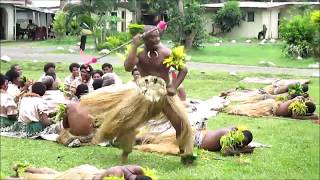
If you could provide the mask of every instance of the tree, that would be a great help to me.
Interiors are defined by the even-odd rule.
[[[217,27],[224,33],[230,32],[235,26],[239,26],[241,21],[242,16],[242,12],[241,9],[240,9],[237,1],[227,1],[222,8],[218,10],[216,15],[214,17],[214,22]]]

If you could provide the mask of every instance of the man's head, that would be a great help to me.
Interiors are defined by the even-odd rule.
[[[101,77],[100,79],[96,79],[94,80],[92,85],[94,90],[101,88],[103,83],[103,79]]]
[[[132,70],[132,74],[134,81],[136,81],[140,78],[141,78],[140,72],[139,72],[137,68],[135,68]]]
[[[308,102],[305,102],[306,107],[307,105],[307,113],[310,114],[314,113],[316,109],[316,105],[312,102],[311,101],[307,101]]]
[[[303,92],[307,92],[308,90],[308,85],[306,84],[302,84],[302,88]]]
[[[93,80],[100,79],[102,79],[103,73],[101,70],[94,70],[92,74],[92,76]]]
[[[51,72],[55,72],[55,69],[56,67],[54,63],[47,63],[44,65],[44,69],[43,69],[45,73]]]
[[[154,30],[154,31],[147,33],[144,37],[144,41],[145,45],[148,50],[157,50],[158,48],[158,46],[160,42],[160,34],[158,30]],[[144,32],[147,32],[157,27],[154,26],[146,25],[144,29]]]
[[[42,96],[44,95],[46,90],[46,86],[41,82],[35,82],[32,86],[32,92],[41,96]]]
[[[75,95],[80,99],[81,96],[87,94],[89,92],[88,87],[86,84],[81,84],[77,86]]]
[[[7,90],[8,86],[8,81],[6,77],[6,76],[1,73],[0,74],[0,89]]]
[[[18,85],[19,87],[21,79],[20,77],[20,74],[15,70],[14,69],[10,69],[10,70],[6,72],[6,74],[8,81],[13,82],[11,83]]]
[[[89,80],[91,77],[92,71],[93,73],[93,67],[92,69],[91,65],[86,64],[82,64],[80,67],[80,71],[81,79],[84,80],[89,81]]]
[[[103,74],[110,73],[114,72],[113,71],[113,66],[112,65],[108,63],[104,63],[102,66],[102,68]]]
[[[102,77],[103,81],[102,87],[103,85],[103,87],[113,85],[111,84],[115,84],[115,79],[114,74],[110,73],[107,73]]]
[[[54,80],[52,76],[48,76],[48,75],[44,77],[43,77],[41,81],[46,87],[46,90],[52,90],[53,88],[53,86]]]
[[[71,63],[69,66],[69,70],[72,74],[73,77],[78,77],[80,75],[79,71],[80,65],[77,63]]]
[[[11,70],[13,70],[17,71],[20,75],[21,77],[22,73],[22,69],[20,65],[18,64],[13,64],[10,69]]]
[[[242,132],[244,136],[244,139],[242,143],[243,143],[243,146],[246,146],[252,141],[253,137],[252,133],[248,130],[246,130],[242,131]]]

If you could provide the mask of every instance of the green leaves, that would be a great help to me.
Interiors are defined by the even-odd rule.
[[[303,86],[299,83],[295,83],[297,84],[291,85],[288,87],[288,94],[291,95],[301,95],[303,92]]]
[[[184,68],[185,66],[186,58],[186,54],[184,50],[184,46],[179,46],[174,48],[173,48],[170,56],[163,61],[163,64],[167,66],[165,67],[172,67],[176,69],[176,70],[180,70]]]
[[[294,101],[289,105],[288,110],[291,110],[293,114],[294,113],[296,115],[302,116],[306,115],[307,110],[307,106],[305,104],[303,100],[296,100]]]
[[[227,1],[222,8],[218,10],[216,15],[213,17],[216,26],[220,28],[222,32],[230,32],[235,26],[239,26],[241,21],[242,13],[241,9],[240,9],[237,1]]]
[[[244,141],[244,136],[242,132],[243,131],[238,130],[236,131],[231,131],[227,134],[221,137],[220,142],[221,147],[221,152],[223,152],[228,148],[230,148],[235,149],[237,145],[242,145],[243,139]]]

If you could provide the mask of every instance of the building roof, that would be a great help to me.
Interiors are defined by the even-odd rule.
[[[54,11],[53,10],[41,8],[31,7],[26,6],[14,5],[15,7],[19,9],[23,9],[35,11],[40,12],[51,14],[54,14]]]
[[[320,3],[318,2],[239,2],[239,7],[242,8],[273,8],[285,6],[290,5],[320,5]],[[200,6],[202,6],[208,8],[220,8],[224,6],[224,3],[215,3],[211,4],[204,4]]]

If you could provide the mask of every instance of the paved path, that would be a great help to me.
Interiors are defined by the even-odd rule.
[[[63,54],[53,53],[52,51],[56,50],[56,47],[52,46],[53,47],[31,47],[26,44],[14,46],[1,46],[0,50],[1,56],[5,55],[9,56],[13,60],[34,60],[43,61],[66,62],[66,61],[73,62],[84,62],[91,58],[89,57],[83,57],[76,53],[72,54]],[[319,69],[303,69],[289,68],[267,67],[252,66],[238,65],[216,64],[205,63],[189,62],[187,64],[190,69],[196,69],[202,71],[217,71],[240,72],[267,73],[278,74],[284,74],[304,76],[312,76],[319,75]],[[108,62],[114,65],[120,65],[123,63],[118,57],[114,56],[108,56],[98,61],[102,63]]]

